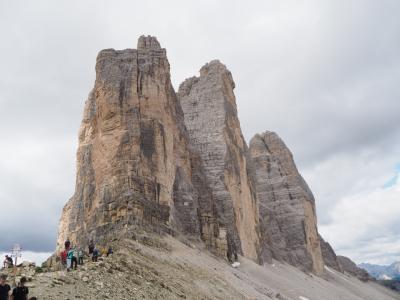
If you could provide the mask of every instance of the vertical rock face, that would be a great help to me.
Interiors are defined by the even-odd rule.
[[[108,233],[112,233],[130,224],[140,224],[147,226],[173,227],[182,232],[194,235],[199,234],[199,220],[197,216],[198,194],[196,187],[202,187],[202,198],[208,194],[201,171],[192,169],[196,163],[196,157],[191,155],[183,122],[183,114],[170,81],[170,68],[165,51],[154,37],[140,37],[137,49],[129,49],[118,51],[111,49],[104,50],[99,53],[96,64],[96,81],[87,101],[79,136],[79,147],[77,153],[77,176],[75,193],[64,208],[59,228],[58,245],[62,245],[66,238],[79,243],[86,243],[89,238],[98,239]]]
[[[218,61],[212,61],[201,68],[199,77],[191,77],[181,84],[178,95],[184,114],[184,119],[189,135],[190,143],[200,156],[207,180],[211,187],[214,211],[211,215],[213,226],[218,226],[219,236],[227,235],[228,251],[242,252],[245,256],[257,259],[259,250],[258,217],[258,208],[256,199],[255,186],[248,170],[248,162],[246,158],[247,147],[241,132],[233,90],[235,86],[231,73]],[[202,232],[209,232],[209,222],[203,222]]]
[[[257,179],[257,194],[260,207],[261,239],[262,256],[267,258],[271,255],[276,259],[285,261],[300,268],[318,273],[323,271],[323,262],[318,234],[314,198],[309,188],[297,170],[291,153],[284,143],[275,133],[267,131],[261,135],[257,134],[250,142],[250,153],[254,163]]]
[[[344,272],[343,271],[340,265],[337,257],[336,254],[330,244],[323,239],[319,234],[321,248],[323,260],[325,265],[334,269],[340,272]]]
[[[222,64],[213,63],[203,68],[199,83],[204,84],[202,93],[211,97],[220,113],[214,124],[201,124],[209,126],[209,131],[199,137],[206,138],[209,132],[217,134],[203,145],[216,148],[200,148],[193,138],[194,128],[188,133],[185,126],[183,112],[170,81],[169,65],[165,51],[154,37],[140,37],[137,48],[119,51],[108,49],[100,52],[97,59],[95,85],[87,100],[79,136],[79,147],[77,153],[77,174],[75,194],[64,207],[59,227],[58,249],[68,237],[73,243],[84,244],[90,239],[101,240],[132,225],[177,231],[192,237],[201,237],[210,249],[225,257],[229,253],[242,252],[246,257],[258,259],[257,206],[250,180],[247,176],[245,153],[246,148],[237,119],[232,77]],[[184,84],[188,92],[190,96],[190,87]],[[189,141],[194,142],[191,148]]]
[[[323,255],[327,265],[340,269],[340,265],[331,247],[318,237],[314,198],[306,183],[298,172],[290,152],[278,136],[270,132],[254,136],[248,149],[242,134],[237,114],[236,101],[233,90],[235,86],[231,73],[218,61],[212,61],[201,68],[199,77],[192,77],[182,83],[177,96],[170,82],[170,68],[166,53],[155,38],[141,36],[137,48],[118,51],[111,49],[101,51],[97,57],[95,86],[87,99],[79,135],[79,145],[77,153],[77,173],[75,193],[64,207],[59,227],[58,249],[68,237],[73,243],[84,244],[90,239],[98,241],[131,227],[140,226],[146,228],[179,232],[194,238],[201,237],[209,249],[224,257],[239,253],[258,261],[284,260],[305,270],[321,273],[323,269]]]

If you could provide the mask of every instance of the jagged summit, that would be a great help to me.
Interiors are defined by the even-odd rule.
[[[161,49],[161,47],[156,37],[148,35],[149,36],[141,35],[138,40],[137,47],[138,50],[151,49],[155,50],[160,49]]]
[[[218,60],[216,58],[216,60],[209,61],[211,62],[205,64],[200,70],[200,77],[213,76],[218,76],[218,75],[222,76],[226,76],[230,83],[232,90],[235,88],[235,84],[233,80],[231,72],[229,71],[225,65]]]
[[[260,217],[263,255],[267,257],[271,254],[273,258],[286,261],[296,266],[322,274],[324,264],[318,235],[316,214],[314,198],[310,190],[298,171],[291,152],[277,134],[267,131],[252,138],[249,147],[256,171],[257,183],[257,196],[260,206]]]
[[[248,171],[248,164],[246,155],[247,147],[242,134],[238,117],[234,92],[234,84],[231,73],[225,66],[217,60],[213,60],[201,68],[199,77],[193,77],[186,80],[179,88],[178,97],[184,113],[184,120],[188,133],[190,143],[201,158],[201,164],[204,169],[207,180],[210,184],[215,212],[215,217],[227,232],[228,245],[236,251],[254,259],[259,259],[259,245],[258,210],[253,181]]]
[[[272,153],[285,152],[290,156],[293,157],[293,156],[290,150],[286,145],[284,142],[277,133],[273,131],[265,130],[264,132],[255,134],[250,140],[249,146],[250,145],[255,144],[260,142],[264,144],[267,150]]]

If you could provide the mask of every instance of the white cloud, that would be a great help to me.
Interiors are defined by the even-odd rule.
[[[337,202],[329,213],[332,221],[329,224],[320,226],[319,229],[323,236],[329,241],[333,242],[338,253],[352,258],[359,263],[364,262],[387,264],[400,259],[400,231],[399,227],[400,223],[399,217],[400,207],[400,179],[395,184],[387,188],[378,187],[373,190],[365,190],[349,196],[344,196]]]
[[[320,224],[325,225],[331,221],[331,210],[342,198],[361,193],[370,193],[384,186],[386,182],[392,178],[395,171],[394,169],[400,158],[397,153],[400,153],[400,144],[389,142],[393,145],[384,149],[380,147],[365,147],[364,149],[341,153],[332,153],[327,159],[319,160],[314,164],[301,170],[304,176],[315,196],[318,214],[318,219]]]
[[[75,175],[75,165],[73,161],[76,147],[76,138],[71,138],[67,136],[55,137],[50,138],[37,135],[35,136],[20,137],[16,139],[11,136],[3,139],[4,145],[0,149],[0,157],[6,158],[0,161],[0,175],[1,181],[0,185],[1,221],[0,249],[3,250],[11,247],[13,243],[20,243],[32,250],[40,251],[54,249],[58,222],[61,209],[69,196],[73,193],[74,187],[72,179]]]

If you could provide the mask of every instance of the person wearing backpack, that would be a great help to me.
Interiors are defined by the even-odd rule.
[[[67,237],[67,239],[64,244],[66,252],[67,251],[71,248],[70,247],[71,243],[69,239]]]
[[[75,270],[77,269],[78,259],[78,252],[76,246],[71,249],[72,250],[72,254],[71,267],[72,268]]]
[[[19,284],[18,285],[13,291],[12,294],[13,300],[27,300],[28,298],[29,291],[28,287],[24,286],[27,281],[26,277],[22,277]]]
[[[97,262],[98,260],[99,254],[99,250],[96,248],[94,248],[92,255],[92,262]]]
[[[88,248],[89,255],[90,255],[92,254],[95,247],[93,240],[90,240]]]
[[[64,250],[60,253],[60,256],[61,262],[64,268],[67,267],[67,252],[68,251]]]
[[[73,249],[69,249],[67,253],[67,270],[68,272],[71,268],[72,267],[73,253],[74,252]]]
[[[83,248],[79,248],[78,253],[78,265],[83,265],[84,263],[83,259],[84,255],[84,253],[82,249]]]

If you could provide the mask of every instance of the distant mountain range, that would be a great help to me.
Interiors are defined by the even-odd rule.
[[[380,280],[388,280],[393,279],[400,280],[400,262],[395,262],[390,265],[386,266],[382,265],[376,265],[367,263],[363,263],[359,265],[359,267],[364,269],[373,277]]]

